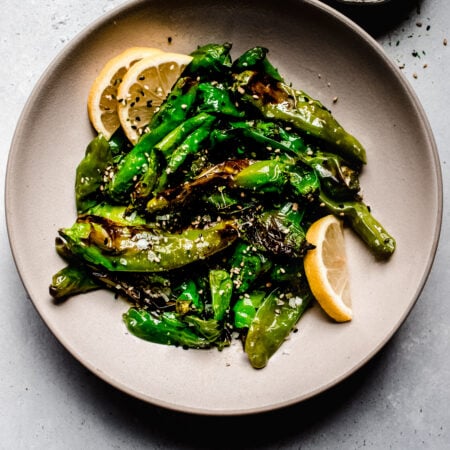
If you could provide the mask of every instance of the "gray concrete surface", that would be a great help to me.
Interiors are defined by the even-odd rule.
[[[413,312],[388,345],[360,371],[336,387],[314,399],[281,411],[255,416],[237,418],[197,417],[166,411],[130,398],[98,379],[71,357],[49,332],[26,297],[11,256],[3,216],[0,225],[0,406],[0,449],[67,449],[220,448],[309,449],[450,449],[450,288],[449,263],[450,258],[448,200],[446,196],[441,241],[429,280]],[[76,34],[105,12],[125,2],[121,0],[23,0],[19,2],[3,0],[0,18],[0,115],[0,209],[4,210],[4,180],[9,146],[21,111],[35,83],[50,62]],[[388,12],[348,9],[344,11],[367,28],[383,46],[390,57],[397,62],[416,91],[430,120],[439,149],[444,179],[444,192],[448,192],[449,182],[447,161],[450,156],[450,105],[450,46],[444,46],[444,40],[450,37],[450,4],[447,0],[393,1]]]

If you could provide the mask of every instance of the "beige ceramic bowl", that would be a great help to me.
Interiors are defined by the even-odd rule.
[[[442,212],[442,185],[437,152],[430,128],[416,96],[395,65],[366,33],[332,9],[315,0],[250,1],[232,0],[219,3],[214,0],[142,0],[128,3],[92,24],[69,44],[43,75],[27,103],[17,127],[8,162],[6,188],[6,212],[9,238],[17,267],[30,298],[46,324],[70,353],[96,375],[119,389],[145,401],[176,410],[215,415],[245,414],[278,408],[310,398],[346,378],[370,359],[386,344],[405,319],[416,301],[427,278],[437,246]],[[397,239],[398,249],[389,262],[378,263],[353,234],[347,233],[355,320],[345,324],[333,324],[316,305],[301,319],[299,330],[272,359],[265,369],[258,371],[250,368],[239,342],[222,351],[189,351],[145,342],[128,334],[120,318],[128,306],[108,292],[102,291],[74,298],[59,306],[52,303],[47,291],[52,275],[64,265],[53,248],[58,228],[72,224],[75,218],[74,193],[75,169],[94,134],[87,117],[86,101],[90,85],[105,62],[129,46],[151,46],[178,52],[190,52],[200,44],[233,42],[233,56],[256,45],[269,47],[271,59],[288,81],[330,106],[338,120],[367,146],[368,162],[361,180],[366,200],[375,215]]]

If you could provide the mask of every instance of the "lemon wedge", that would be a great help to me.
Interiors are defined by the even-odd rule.
[[[306,276],[313,294],[325,313],[337,322],[343,322],[352,320],[352,312],[350,288],[350,278],[347,263],[344,236],[342,222],[333,215],[328,215],[318,220],[311,225],[306,234],[307,241],[316,247],[308,251],[304,258],[304,267]]]

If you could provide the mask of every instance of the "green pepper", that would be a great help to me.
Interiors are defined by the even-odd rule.
[[[206,123],[209,125],[216,119],[208,113],[202,112],[185,120],[180,124],[172,129],[162,140],[155,144],[155,148],[159,150],[163,154],[166,159],[170,158],[173,151],[175,149],[195,130]]]
[[[232,72],[239,73],[248,70],[255,70],[266,74],[278,81],[283,81],[283,79],[279,73],[278,69],[275,68],[268,59],[267,55],[269,51],[267,48],[258,46],[250,49],[245,52],[234,61],[232,65]]]
[[[219,350],[221,350],[230,344],[230,339],[222,325],[218,320],[214,319],[203,319],[197,316],[191,314],[183,317],[183,321],[189,325],[195,332],[198,335],[205,338],[210,344],[214,344]]]
[[[165,189],[168,182],[168,178],[176,172],[183,164],[188,156],[199,152],[203,145],[209,138],[212,126],[216,119],[214,116],[210,116],[204,113],[202,113],[197,116],[193,117],[200,125],[186,136],[183,141],[169,152],[163,152],[167,161],[166,166],[160,175],[155,192],[156,193],[160,192]],[[189,121],[185,121],[183,125],[187,124]]]
[[[341,218],[345,218],[352,228],[359,236],[377,258],[381,259],[385,259],[391,256],[395,250],[396,244],[395,240],[378,221],[372,214],[367,205],[361,201],[352,201],[338,202],[334,201],[328,197],[322,192],[320,195],[321,206],[331,213]]]
[[[198,48],[190,54],[193,59],[183,71],[182,76],[189,76],[194,79],[207,80],[220,80],[227,77],[231,64],[230,51],[232,46],[229,42],[224,44],[207,44]]]
[[[89,264],[102,267],[110,271],[139,272],[156,272],[174,269],[208,257],[225,249],[234,242],[238,234],[235,223],[231,221],[224,221],[205,229],[188,229],[178,233],[165,233],[158,229],[143,225],[125,226],[94,216],[80,218],[71,228],[59,230],[60,236],[64,239],[71,252],[83,259]]]
[[[266,160],[262,161],[257,161],[251,164],[238,173],[234,178],[234,182],[237,187],[255,190],[253,191],[268,193],[280,193],[287,183],[287,175],[284,169],[284,165],[276,160]]]
[[[176,158],[180,159],[179,154],[183,152],[187,153],[197,151],[198,147],[209,135],[208,131],[215,119],[215,117],[205,113],[201,113],[197,115],[187,119],[171,131],[149,151],[148,164],[142,177],[136,184],[132,195],[135,202],[149,197],[154,191],[158,192],[163,189],[164,185],[167,181],[167,171],[175,170],[176,165],[170,161],[176,161]],[[177,155],[172,155],[175,151]],[[180,164],[184,161],[181,159]]]
[[[256,314],[257,309],[259,308],[266,295],[265,291],[257,290],[242,294],[235,303],[233,307],[234,319],[234,327],[238,329],[248,329],[250,326]]]
[[[230,94],[230,90],[223,86],[225,85],[216,83],[200,83],[198,90],[198,110],[204,112],[213,113],[228,116],[228,118],[240,118],[244,117],[245,113],[244,111],[240,110],[236,107],[235,103]]]
[[[113,157],[117,157],[128,153],[131,148],[131,145],[122,128],[120,127],[111,137],[108,142],[112,153]]]
[[[97,216],[105,218],[122,225],[144,225],[147,221],[135,211],[130,211],[128,207],[116,205],[112,205],[105,203],[100,203],[89,209],[86,213],[87,216]]]
[[[155,170],[155,153],[152,148],[157,144],[169,133],[176,127],[181,124],[186,120],[189,110],[195,101],[197,89],[197,83],[187,79],[182,78],[178,80],[168,98],[161,109],[152,119],[150,123],[150,131],[142,137],[129,153],[120,161],[114,175],[107,187],[108,194],[113,199],[117,201],[121,201],[129,195],[130,191],[135,184],[150,170],[152,177]]]
[[[244,242],[238,242],[230,259],[230,271],[232,275],[232,279],[234,284],[235,292],[240,293],[246,292],[255,282],[259,278],[270,269],[272,262],[266,255],[251,244]]]
[[[320,186],[316,173],[308,167],[301,163],[293,164],[287,163],[274,158],[269,160],[257,161],[251,164],[238,173],[234,178],[234,184],[238,187],[252,190],[261,193],[282,193],[285,188],[289,187],[296,196],[307,197],[316,192]]]
[[[278,120],[305,133],[321,140],[332,146],[335,151],[340,153],[344,157],[359,164],[366,162],[366,154],[365,150],[359,141],[345,130],[336,120],[328,109],[323,106],[319,101],[314,99],[302,91],[294,89],[282,82],[276,80],[266,74],[252,71],[246,71],[236,75],[236,85],[235,89],[239,92],[244,92],[242,99],[256,108],[267,120]]]
[[[224,185],[230,184],[234,176],[249,164],[249,160],[230,160],[220,164],[210,167],[202,172],[199,176],[190,181],[165,190],[159,193],[148,201],[146,207],[146,213],[153,214],[186,208],[186,205],[203,196],[204,193],[213,186],[219,188]]]
[[[166,131],[170,131],[175,126],[183,122],[189,115],[197,97],[198,81],[195,77],[191,77],[182,75],[177,81],[164,101],[161,105],[159,109],[151,119],[149,125],[150,133],[165,124]]]
[[[178,345],[190,348],[207,348],[211,347],[211,342],[204,337],[196,334],[188,324],[181,321],[176,314],[169,312],[164,312],[157,317],[145,310],[139,310],[135,308],[131,308],[123,315],[123,319],[129,331],[134,335],[140,338],[156,343],[168,345]]]
[[[320,181],[321,189],[330,197],[337,201],[344,200],[358,200],[360,188],[359,177],[359,171],[352,168],[338,155],[317,151],[313,156],[306,156],[302,159],[315,170]]]
[[[186,310],[190,311],[193,308],[197,312],[203,312],[204,307],[197,285],[194,280],[190,279],[182,282],[178,289],[180,293],[177,297],[177,310],[179,305],[184,305],[180,307],[186,312]]]
[[[155,311],[173,309],[177,306],[172,290],[172,281],[169,272],[147,273],[119,272],[113,272],[97,268],[90,268],[93,277],[96,281],[124,298],[134,305],[138,305],[143,308]]]
[[[212,304],[213,312],[213,318],[218,321],[222,321],[230,306],[231,300],[233,293],[233,282],[228,272],[221,269],[214,269],[209,272],[209,280]]]
[[[252,367],[259,369],[265,367],[271,357],[280,347],[293,329],[313,298],[313,297],[305,283],[302,288],[292,292],[288,292],[284,293],[279,290],[274,290],[268,294],[257,311],[251,324],[245,339],[245,349]]]
[[[291,257],[303,257],[306,251],[310,248],[310,244],[306,240],[306,234],[302,224],[302,220],[304,211],[300,209],[297,203],[287,202],[278,209],[272,209],[258,213],[251,217],[242,225],[241,230],[242,238],[249,242],[254,246],[264,251],[274,255],[281,255]]]
[[[106,169],[112,162],[112,154],[110,146],[108,142],[102,135],[99,135],[91,141],[86,149],[85,156],[79,164],[76,170],[75,192],[77,212],[81,214],[101,201],[102,196],[100,188],[104,183],[104,173]]]
[[[81,293],[84,293],[99,289],[101,286],[91,275],[89,270],[79,265],[69,265],[58,271],[52,278],[52,282],[49,288],[50,295],[57,301],[61,301],[71,296],[77,295]]]

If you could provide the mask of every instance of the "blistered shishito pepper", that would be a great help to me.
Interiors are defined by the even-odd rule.
[[[109,142],[101,135],[97,135],[88,145],[84,157],[77,167],[76,171],[75,190],[75,195],[77,212],[82,213],[102,201],[102,195],[100,188],[104,183],[103,176],[107,167],[112,164],[113,158]]]
[[[268,59],[267,55],[269,51],[267,48],[258,46],[250,49],[245,52],[234,61],[232,65],[232,72],[239,73],[248,70],[252,70],[264,73],[278,81],[283,81],[283,79],[279,73],[278,69],[275,68]]]
[[[231,245],[238,236],[238,231],[233,221],[224,221],[205,229],[189,229],[174,234],[162,232],[158,229],[142,225],[130,226],[125,226],[94,216],[82,218],[71,227],[59,231],[60,235],[65,241],[68,249],[77,256],[84,259],[89,265],[100,266],[110,271],[135,272],[160,272],[182,267],[193,262],[207,258]]]
[[[219,349],[221,349],[229,345],[230,341],[223,328],[217,320],[213,319],[203,319],[194,315],[180,315],[173,312],[164,312],[156,316],[143,309],[130,308],[123,316],[123,319],[130,332],[136,336],[152,342],[161,344],[182,346],[188,348],[209,348],[214,345]]]
[[[349,201],[337,202],[329,198],[324,193],[320,193],[320,198],[321,206],[328,210],[330,213],[343,218],[349,223],[351,227],[359,236],[371,250],[374,255],[380,259],[385,259],[391,256],[395,250],[396,246],[396,241],[377,220],[372,214],[367,205],[361,201]]]
[[[269,160],[257,161],[240,171],[234,178],[234,184],[238,187],[265,193],[281,193],[288,187],[293,193],[302,197],[306,197],[317,192],[320,186],[318,178],[315,172],[310,168],[302,163],[293,164],[284,162],[277,159],[271,159]]]
[[[228,77],[231,64],[231,60],[230,53],[232,45],[228,42],[223,44],[207,44],[198,48],[189,55],[193,58],[186,68],[185,68],[181,76],[189,76],[195,79],[204,80],[213,80],[218,81]]]
[[[231,257],[230,262],[232,278],[234,284],[234,288],[237,293],[242,293],[248,291],[255,281],[270,269],[272,264],[271,260],[262,252],[257,250],[253,245],[246,242],[238,242]]]
[[[359,180],[359,171],[352,168],[340,157],[334,154],[322,152],[318,151],[312,156],[303,156],[306,163],[314,168],[320,180],[321,188],[328,195],[336,201],[345,200],[359,200],[360,185]]]
[[[161,172],[159,179],[153,193],[161,192],[166,186],[171,175],[173,175],[183,164],[188,156],[197,153],[202,149],[204,144],[209,138],[213,124],[216,120],[216,117],[203,113],[193,118],[199,122],[199,126],[188,134],[181,142],[177,142],[170,151],[171,152],[162,150],[166,160],[165,168]],[[187,123],[187,120],[183,125]]]
[[[177,297],[177,310],[182,308],[184,312],[189,311],[193,308],[197,312],[199,313],[203,311],[204,307],[197,285],[194,280],[190,279],[183,281],[177,290],[181,291]]]
[[[120,161],[110,181],[107,186],[108,195],[115,201],[121,201],[127,198],[133,186],[145,175],[148,170],[154,171],[155,159],[154,146],[176,127],[185,121],[189,111],[195,101],[198,83],[190,79],[180,78],[175,85],[167,100],[163,105],[160,110],[153,118],[149,126],[151,131],[145,134],[126,156]]]
[[[233,307],[234,319],[234,326],[238,329],[248,329],[250,326],[256,314],[257,309],[258,309],[267,293],[263,290],[256,290],[241,295],[237,300]]]
[[[291,292],[284,292],[280,290],[273,290],[267,295],[258,309],[248,331],[245,340],[245,349],[252,367],[259,369],[265,367],[271,357],[283,343],[293,329],[313,298],[306,284],[303,284],[301,289],[299,288]]]
[[[217,114],[223,116],[229,119],[242,118],[245,116],[245,111],[239,110],[230,94],[230,90],[226,88],[221,84],[215,83],[200,83],[198,89],[198,104],[197,109],[200,111]]]
[[[157,317],[145,310],[139,310],[135,308],[131,308],[123,315],[123,319],[127,327],[132,334],[142,339],[157,343],[168,345],[177,345],[192,348],[207,348],[211,347],[211,341],[202,336],[197,335],[188,324],[180,320],[176,314],[169,312],[163,313]]]
[[[167,176],[166,171],[168,165],[173,158],[172,154],[185,144],[182,148],[186,151],[196,152],[196,145],[200,145],[202,141],[209,137],[207,132],[216,118],[206,113],[200,113],[187,119],[172,130],[149,151],[148,158],[148,164],[145,172],[141,178],[135,185],[134,190],[132,195],[135,202],[143,199],[147,199],[152,193],[157,192],[162,189],[166,181]]]
[[[90,271],[81,265],[68,265],[53,275],[51,284],[49,290],[51,296],[57,301],[61,301],[71,296],[96,290],[101,287],[100,283],[92,276]]]
[[[233,282],[228,272],[222,269],[214,269],[209,271],[209,282],[213,313],[213,318],[218,321],[222,321],[229,309],[233,293]]]
[[[163,154],[166,159],[170,158],[173,151],[195,130],[206,123],[209,124],[215,120],[213,116],[205,112],[200,113],[188,118],[179,125],[175,127],[162,139],[155,146],[156,149]]]
[[[119,224],[124,225],[144,225],[147,221],[135,211],[130,211],[128,207],[117,205],[113,205],[105,203],[101,203],[89,209],[86,213],[86,215],[94,216],[98,216],[112,221]],[[84,215],[80,215],[81,218]]]
[[[243,237],[255,246],[272,255],[279,255],[298,258],[303,257],[306,251],[311,247],[306,240],[306,234],[302,224],[303,210],[300,210],[297,203],[287,202],[278,209],[272,209],[263,212],[250,219],[246,225],[245,221],[242,227]]]
[[[159,193],[148,201],[146,207],[146,212],[152,214],[175,210],[184,207],[195,199],[202,196],[202,194],[218,186],[230,184],[236,174],[249,165],[249,160],[229,160],[211,167],[205,170],[198,176],[191,181],[176,186],[165,190]]]
[[[194,314],[190,314],[183,317],[183,321],[190,325],[191,329],[198,335],[205,338],[211,344],[213,344],[220,350],[229,345],[230,344],[229,333],[227,333],[223,323],[213,318],[204,319]]]
[[[236,81],[236,90],[242,94],[242,99],[257,108],[264,117],[269,120],[279,120],[290,126],[300,130],[331,145],[333,149],[347,159],[360,164],[366,162],[366,154],[365,150],[359,141],[339,124],[328,109],[323,106],[319,101],[312,98],[304,92],[293,88],[282,82],[276,80],[266,74],[252,71],[245,71],[235,75]]]

